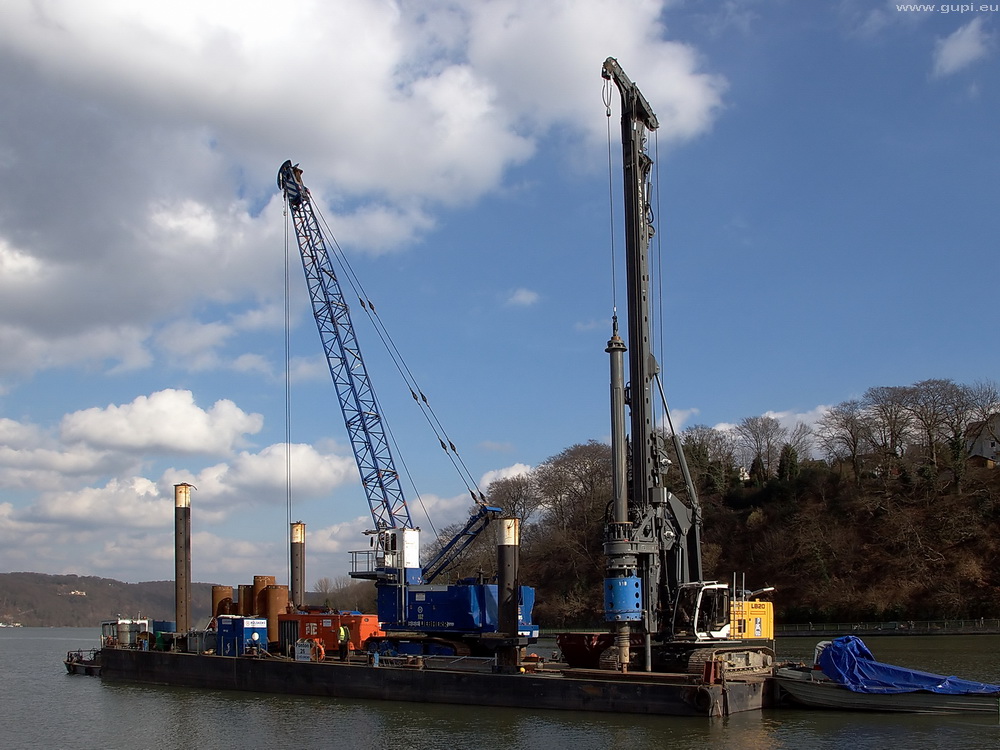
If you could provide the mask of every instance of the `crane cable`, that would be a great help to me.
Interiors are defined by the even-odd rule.
[[[371,395],[375,403],[375,408],[380,418],[380,422],[386,438],[394,454],[394,462],[400,466],[414,495],[435,536],[437,535],[437,531],[429,515],[421,494],[418,490],[412,474],[401,455],[398,444],[389,424],[385,417],[376,391],[372,388]],[[312,202],[313,212],[321,226],[322,237],[329,240],[333,247],[327,249],[331,256],[331,262],[335,257],[339,265],[343,268],[342,252],[337,241],[325,219],[321,214],[317,205]],[[339,288],[340,282],[335,278],[334,280]],[[351,281],[350,274],[346,277]],[[346,298],[343,304],[347,304]],[[350,285],[354,286],[353,280]]]
[[[314,204],[313,208],[323,226],[325,235],[330,239],[334,251],[333,256],[359,301],[392,361],[429,426],[434,433],[442,450],[447,454],[456,472],[462,480],[474,503],[481,505],[485,504],[486,499],[472,474],[417,381],[388,330],[382,321],[354,270],[318,207]],[[416,494],[433,532],[437,532],[418,491]],[[394,437],[386,423],[386,429],[399,457],[400,453]],[[399,459],[412,486],[413,480],[405,461]]]
[[[421,388],[389,332],[382,321],[359,279],[326,223],[325,217],[314,207],[335,247],[335,257],[379,337],[396,368],[435,435],[441,448],[449,455],[453,465],[465,484],[475,502],[485,502],[485,498],[479,489],[476,481],[462,459],[457,449]]]
[[[663,424],[673,443],[678,462],[686,488],[695,522],[700,524],[702,520],[702,510],[699,497],[690,472],[683,449],[681,437],[674,426],[664,389],[661,364],[658,372],[654,376],[657,386],[664,415]],[[654,274],[656,278],[657,308],[655,319],[659,356],[657,360],[662,362],[665,352],[665,316],[663,308],[664,293],[663,288],[664,272],[662,232],[657,231],[655,252],[656,266]],[[662,216],[660,209],[660,199],[661,195],[659,166],[660,162],[658,131],[654,131],[654,175],[653,184],[656,208],[656,216]],[[650,226],[654,218],[651,214]]]
[[[613,99],[612,82],[608,79],[604,79],[602,96],[606,111],[607,125],[608,192],[611,268],[612,309],[613,331],[617,334],[617,255],[615,237],[615,223],[613,173],[613,151],[611,129],[612,108],[611,103]]]
[[[285,470],[286,516],[287,526],[290,530],[292,520],[292,504],[291,425],[291,412],[290,327],[290,238],[287,202],[283,202],[283,213],[286,219],[284,223],[284,386]],[[288,580],[291,581],[291,537],[290,533],[286,537],[286,559],[288,567]]]
[[[658,366],[655,376],[658,380],[662,371],[665,354],[663,296],[663,256],[662,233],[654,229],[653,235],[655,242],[654,252],[649,252],[651,262],[656,261],[650,272],[656,281],[655,289],[656,305],[655,314],[651,314],[651,325],[655,328],[650,333],[650,342],[656,342],[653,354]],[[654,159],[653,164],[653,175],[647,187],[653,190],[656,207],[655,214],[647,196],[647,204],[644,208],[648,213],[648,225],[654,228],[654,220],[660,216],[659,147],[658,130],[653,130]],[[663,400],[664,416],[660,419],[669,423],[670,419],[665,399]],[[657,424],[657,417],[653,414],[653,424]]]

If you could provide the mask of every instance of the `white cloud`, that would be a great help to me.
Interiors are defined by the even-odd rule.
[[[54,522],[67,526],[138,528],[162,528],[169,525],[173,512],[172,494],[166,497],[161,495],[156,484],[142,477],[129,477],[121,480],[113,479],[105,487],[42,494],[30,510],[23,515],[30,521]]]
[[[78,446],[71,450],[59,448],[26,448],[21,446],[15,447],[6,444],[0,446],[0,485],[10,487],[27,487],[42,488],[51,487],[51,478],[62,477],[64,481],[69,478],[90,477],[100,474],[110,469],[120,468],[110,453],[85,446]],[[9,441],[3,443],[18,443],[13,440]]]
[[[168,580],[173,578],[175,553],[172,524],[168,524],[172,531],[134,530],[106,540],[95,550],[66,571],[76,573],[84,564],[90,571],[119,580],[124,579],[129,582],[137,582],[145,580]],[[205,535],[194,533],[192,537],[192,550],[205,549],[200,545]],[[194,552],[192,570],[194,580],[205,580],[197,577],[197,565],[200,556]],[[172,514],[172,503],[165,503],[170,506]]]
[[[278,313],[274,305],[266,305],[233,315],[227,322],[219,320],[204,322],[191,318],[178,319],[164,326],[154,337],[158,353],[163,353],[172,367],[189,372],[200,372],[216,370],[229,370],[246,373],[257,373],[272,380],[277,377],[276,367],[280,366],[261,354],[246,352],[230,356],[225,350],[243,332],[256,332],[263,329],[281,329],[285,321],[276,317]],[[292,362],[289,370],[298,371],[300,362]]]
[[[292,357],[289,363],[289,376],[292,383],[312,382],[321,381],[326,382],[330,377],[328,364],[323,355],[314,355],[307,357]]]
[[[819,405],[805,412],[783,411],[768,410],[760,416],[774,418],[783,427],[791,431],[800,423],[812,428],[831,408],[827,405]],[[737,426],[732,423],[718,423],[713,428],[722,431],[730,431]]]
[[[171,453],[192,453],[229,454],[245,435],[258,432],[264,424],[260,414],[247,414],[229,400],[218,400],[208,411],[198,407],[191,392],[186,390],[166,389],[147,396],[140,396],[127,404],[81,410],[65,416],[60,427],[62,438],[70,442],[85,442],[94,446],[133,452],[161,451]]]
[[[42,277],[43,267],[38,259],[0,239],[0,294],[8,294],[13,292],[19,287],[33,284]]]
[[[20,490],[57,493],[104,476],[126,474],[137,467],[135,456],[126,456],[100,447],[79,443],[68,446],[60,442],[57,436],[49,433],[38,426],[9,419],[0,419],[0,488],[10,491]]]
[[[233,360],[231,364],[232,369],[238,372],[251,373],[258,373],[266,376],[270,378],[274,378],[274,370],[269,361],[261,355],[248,353],[240,355]]]
[[[527,474],[531,472],[533,467],[523,463],[515,463],[513,465],[499,469],[486,472],[481,478],[479,484],[484,490],[493,482],[500,479],[504,479]]]
[[[302,444],[293,444],[290,451],[291,472],[296,492],[307,497],[327,494],[333,488],[356,479],[357,469],[353,457],[319,453],[313,446]],[[268,447],[257,453],[240,452],[229,466],[230,491],[237,491],[254,489],[267,491],[280,497],[285,487],[285,474],[286,450],[284,445],[277,444]]]
[[[16,490],[19,485],[41,490],[32,502],[19,509],[12,503],[0,503],[0,567],[48,572],[78,572],[83,570],[138,580],[167,576],[170,569],[156,563],[172,559],[173,484],[187,481],[196,487],[192,502],[199,559],[215,580],[226,573],[240,572],[281,569],[284,545],[274,539],[273,528],[267,525],[268,508],[280,508],[285,500],[285,445],[265,447],[258,453],[241,452],[229,461],[192,471],[168,468],[159,480],[123,473],[87,487],[79,487],[79,479],[100,470],[115,471],[124,460],[110,451],[95,454],[85,446],[56,449],[15,450],[0,445],[0,486]],[[327,498],[337,486],[356,481],[353,457],[321,452],[308,445],[292,445],[290,454],[296,500],[303,504],[318,497]],[[236,529],[249,517],[264,525],[270,542],[223,540],[207,528]],[[0,435],[13,440],[20,434],[28,441],[46,445],[50,440],[32,427],[5,420],[0,424]],[[364,527],[361,523],[346,526],[338,545],[357,544]],[[102,464],[87,464],[87,455],[99,456]],[[345,564],[331,559],[330,564]]]
[[[697,417],[700,412],[698,408],[692,408],[688,409],[670,409],[670,420],[675,431],[679,433],[683,430],[688,421]],[[662,418],[665,428],[667,425],[666,415]]]
[[[194,320],[186,319],[176,321],[164,328],[157,336],[157,343],[165,351],[183,368],[195,371],[215,368],[220,364],[217,350],[235,333],[231,326],[217,321],[202,323]]]
[[[220,233],[220,227],[210,207],[187,198],[172,206],[162,205],[153,208],[149,217],[152,230],[161,230],[164,235],[172,235],[182,243],[190,242],[201,245],[216,242]]]
[[[518,288],[511,293],[507,299],[507,304],[513,306],[528,307],[534,305],[539,301],[540,297],[537,292],[524,288]]]
[[[469,518],[474,502],[471,496],[467,491],[450,497],[443,497],[438,495],[427,493],[421,495],[418,502],[410,499],[410,509],[415,525],[427,529],[422,538],[422,543],[429,543],[433,535],[429,525],[423,521],[429,520],[438,531],[452,524],[460,523],[464,525]]]
[[[27,425],[5,417],[0,417],[0,445],[8,445],[16,442],[22,448],[39,447],[43,442],[43,436],[41,430],[35,425]]]
[[[149,334],[149,329],[124,323],[117,325],[98,324],[87,326],[82,330],[75,330],[72,322],[66,323],[71,332],[42,331],[19,322],[7,324],[0,320],[0,348],[5,354],[0,360],[0,373],[17,374],[74,365],[100,365],[108,361],[115,362],[108,372],[125,372],[148,367],[153,358],[145,343]]]
[[[337,487],[357,483],[357,471],[353,456],[330,452],[322,452],[310,445],[293,444],[286,458],[286,445],[274,443],[255,453],[241,452],[228,461],[221,462],[193,471],[182,468],[170,468],[164,471],[159,484],[165,487],[182,482],[188,482],[197,488],[192,504],[197,503],[200,515],[212,522],[218,523],[246,512],[252,508],[279,507],[286,502],[286,460],[290,463],[294,500],[304,502],[317,499],[328,499]]]
[[[799,424],[804,424],[811,428],[829,411],[830,407],[826,405],[819,405],[805,412],[781,411],[766,411],[763,416],[774,418],[784,427],[789,430],[793,429]]]
[[[942,78],[953,74],[979,60],[984,58],[989,54],[991,37],[984,29],[984,16],[978,16],[945,38],[937,41],[933,57],[933,77]]]
[[[363,543],[365,530],[370,529],[372,525],[370,516],[357,516],[346,521],[319,528],[307,528],[306,537],[307,550],[310,557],[314,554],[325,555],[329,557],[340,556],[352,548],[357,548]]]
[[[284,306],[275,302],[270,302],[255,308],[235,314],[232,318],[234,327],[242,331],[252,331],[283,330],[285,319]],[[301,306],[307,306],[304,298]]]
[[[725,83],[720,77],[701,73],[699,56],[691,46],[663,39],[666,33],[660,18],[665,4],[654,0],[642,0],[624,5],[614,0],[579,0],[575,2],[533,2],[529,0],[477,4],[470,14],[469,58],[477,70],[483,71],[496,87],[499,101],[519,120],[541,129],[556,123],[571,123],[602,143],[605,137],[604,123],[592,116],[601,64],[607,55],[616,56],[626,70],[642,71],[642,80],[636,80],[648,100],[657,103],[657,113],[661,126],[660,137],[665,141],[687,138],[706,130],[721,103]]]
[[[376,255],[399,250],[407,246],[419,235],[432,229],[435,221],[423,210],[414,206],[393,206],[381,204],[368,204],[352,212],[338,215],[336,219],[337,228],[335,234],[340,244],[366,250]]]
[[[604,330],[610,335],[612,328],[611,320],[601,318],[603,319],[592,319],[588,321],[581,321],[574,324],[574,330],[581,332],[599,331]]]

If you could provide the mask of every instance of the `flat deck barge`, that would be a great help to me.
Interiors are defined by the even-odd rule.
[[[503,673],[481,668],[466,668],[454,658],[431,659],[369,660],[356,657],[345,663],[335,661],[313,662],[273,656],[227,656],[111,647],[102,650],[101,679],[106,681],[354,699],[364,699],[536,709],[570,710],[677,716],[721,716],[764,708],[769,702],[769,682],[762,676],[710,684],[692,680],[689,676],[642,672],[618,673],[599,670],[563,669],[548,665],[531,671]]]

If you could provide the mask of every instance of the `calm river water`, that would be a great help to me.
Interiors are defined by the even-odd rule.
[[[668,718],[569,712],[515,710],[365,701],[335,701],[303,697],[103,684],[99,679],[66,675],[62,662],[67,650],[95,646],[98,629],[54,628],[0,629],[0,748],[167,749],[335,748],[413,750],[515,748],[553,750],[645,750],[649,748],[735,750],[875,748],[950,748],[994,750],[1000,746],[1000,717],[935,717],[804,711],[786,709],[736,715],[727,719]],[[1000,684],[1000,636],[885,637],[865,639],[880,661]],[[787,638],[777,644],[780,660],[806,660],[812,654],[813,640]]]

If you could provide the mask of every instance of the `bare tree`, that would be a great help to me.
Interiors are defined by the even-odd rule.
[[[969,451],[967,437],[977,414],[974,404],[973,391],[971,387],[961,384],[952,384],[951,388],[946,389],[945,414],[945,440],[948,450],[948,457],[956,485],[956,491],[960,491],[966,470]]]
[[[856,400],[849,400],[832,407],[817,423],[817,435],[820,444],[830,459],[849,462],[853,470],[856,484],[860,484],[863,474],[863,455],[868,451],[871,444],[870,437],[871,429],[867,415],[860,401]]]
[[[534,475],[541,501],[550,522],[560,529],[581,529],[593,522],[603,523],[604,513],[611,496],[611,449],[607,444],[591,441],[585,444],[575,445],[548,459],[536,468]]]
[[[495,537],[487,530],[471,541],[469,545],[440,574],[440,580],[454,580],[467,577],[480,576],[493,577],[496,567]],[[442,528],[435,539],[423,547],[421,554],[425,562],[434,560],[444,547],[461,534],[466,524],[462,521]]]
[[[374,583],[370,581],[353,579],[348,576],[340,576],[335,580],[333,589],[327,596],[327,605],[333,609],[338,610],[369,612],[374,612],[377,606],[376,601],[377,596]]]
[[[736,442],[741,452],[744,465],[751,465],[756,458],[761,463],[766,474],[770,477],[774,474],[782,445],[787,441],[788,432],[774,417],[762,416],[744,418],[735,428]]]
[[[983,436],[989,436],[994,440],[1000,440],[1000,395],[1000,389],[994,381],[978,381],[968,388],[972,412],[972,418],[966,438],[970,446]]]
[[[804,457],[808,457],[812,455],[814,439],[814,430],[807,424],[799,421],[788,436],[787,443],[795,452],[800,460]]]
[[[902,456],[911,437],[914,420],[911,412],[907,407],[907,388],[899,386],[870,387],[863,396],[862,404],[870,419],[870,437],[874,450],[878,455],[880,467],[884,476],[890,475]]]
[[[522,474],[495,480],[488,485],[486,493],[490,504],[503,509],[504,513],[511,517],[517,518],[523,523],[529,519],[538,509],[542,501],[536,483],[531,474]]]
[[[939,468],[939,448],[946,435],[950,409],[950,404],[956,400],[955,392],[958,387],[951,379],[929,379],[916,383],[906,389],[906,406],[923,441],[929,463],[935,469]]]
[[[521,521],[522,547],[529,534],[526,521],[536,513],[542,501],[531,473],[498,479],[490,483],[486,492],[489,504],[502,509],[504,515],[517,518]],[[496,570],[496,535],[488,528],[471,541],[462,552],[442,573],[446,578],[457,578],[479,576],[492,577]],[[465,523],[454,523],[442,529],[434,540],[424,547],[422,554],[425,561],[433,560],[448,544],[462,533],[465,527]]]

